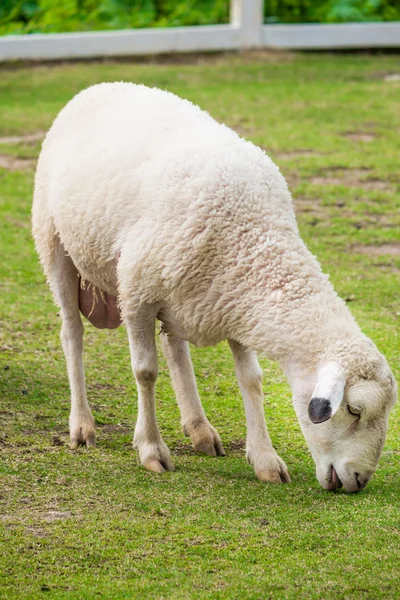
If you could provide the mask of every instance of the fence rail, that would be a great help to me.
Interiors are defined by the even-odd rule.
[[[281,25],[263,26],[263,46],[292,49],[332,49],[393,48],[400,47],[400,22],[392,22],[380,23],[375,23],[315,24]]]
[[[376,23],[274,25],[263,25],[263,0],[231,0],[230,17],[230,25],[143,29],[71,33],[14,35],[0,37],[0,62],[16,60],[51,60],[144,55],[202,51],[236,50],[261,47],[287,49],[328,49],[400,47],[400,22]]]

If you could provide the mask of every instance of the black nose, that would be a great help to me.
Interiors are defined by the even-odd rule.
[[[332,409],[331,404],[329,400],[322,398],[312,398],[308,406],[308,414],[311,421],[316,424],[325,422],[331,418],[332,414]]]

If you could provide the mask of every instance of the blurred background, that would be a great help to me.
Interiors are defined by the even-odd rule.
[[[229,0],[63,0],[1,0],[0,5],[0,35],[9,34],[61,32],[97,30],[110,30],[130,28],[164,27],[229,23]],[[379,22],[400,20],[400,0],[269,0],[264,3],[264,23],[320,23],[365,22],[372,21]]]

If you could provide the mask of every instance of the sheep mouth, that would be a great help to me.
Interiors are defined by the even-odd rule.
[[[333,485],[333,489],[339,489],[343,487],[343,484],[337,473],[337,472],[334,466],[332,464],[331,469],[331,481]]]

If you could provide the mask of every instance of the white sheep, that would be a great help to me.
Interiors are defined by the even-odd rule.
[[[260,481],[290,482],[286,465],[272,447],[263,412],[262,374],[255,351],[278,361],[290,381],[295,409],[317,468],[317,477],[323,488],[356,491],[364,487],[375,470],[384,443],[390,410],[396,400],[397,386],[385,359],[360,329],[300,237],[288,188],[279,170],[263,151],[188,102],[164,91],[126,83],[96,85],[78,94],[59,114],[45,140],[37,168],[33,209],[33,232],[41,261],[62,315],[61,339],[66,357],[71,393],[70,437],[73,449],[79,444],[95,445],[94,421],[86,397],[82,358],[83,332],[80,310],[96,327],[117,327],[123,319],[128,332],[132,366],[138,389],[138,415],[133,442],[146,469],[158,472],[173,469],[169,451],[159,432],[155,411],[155,383],[157,375],[155,319],[162,321],[162,345],[167,358],[185,433],[190,436],[195,450],[212,456],[225,454],[218,434],[208,421],[199,398],[187,342],[206,346],[229,340],[245,407],[247,426],[247,457]]]

